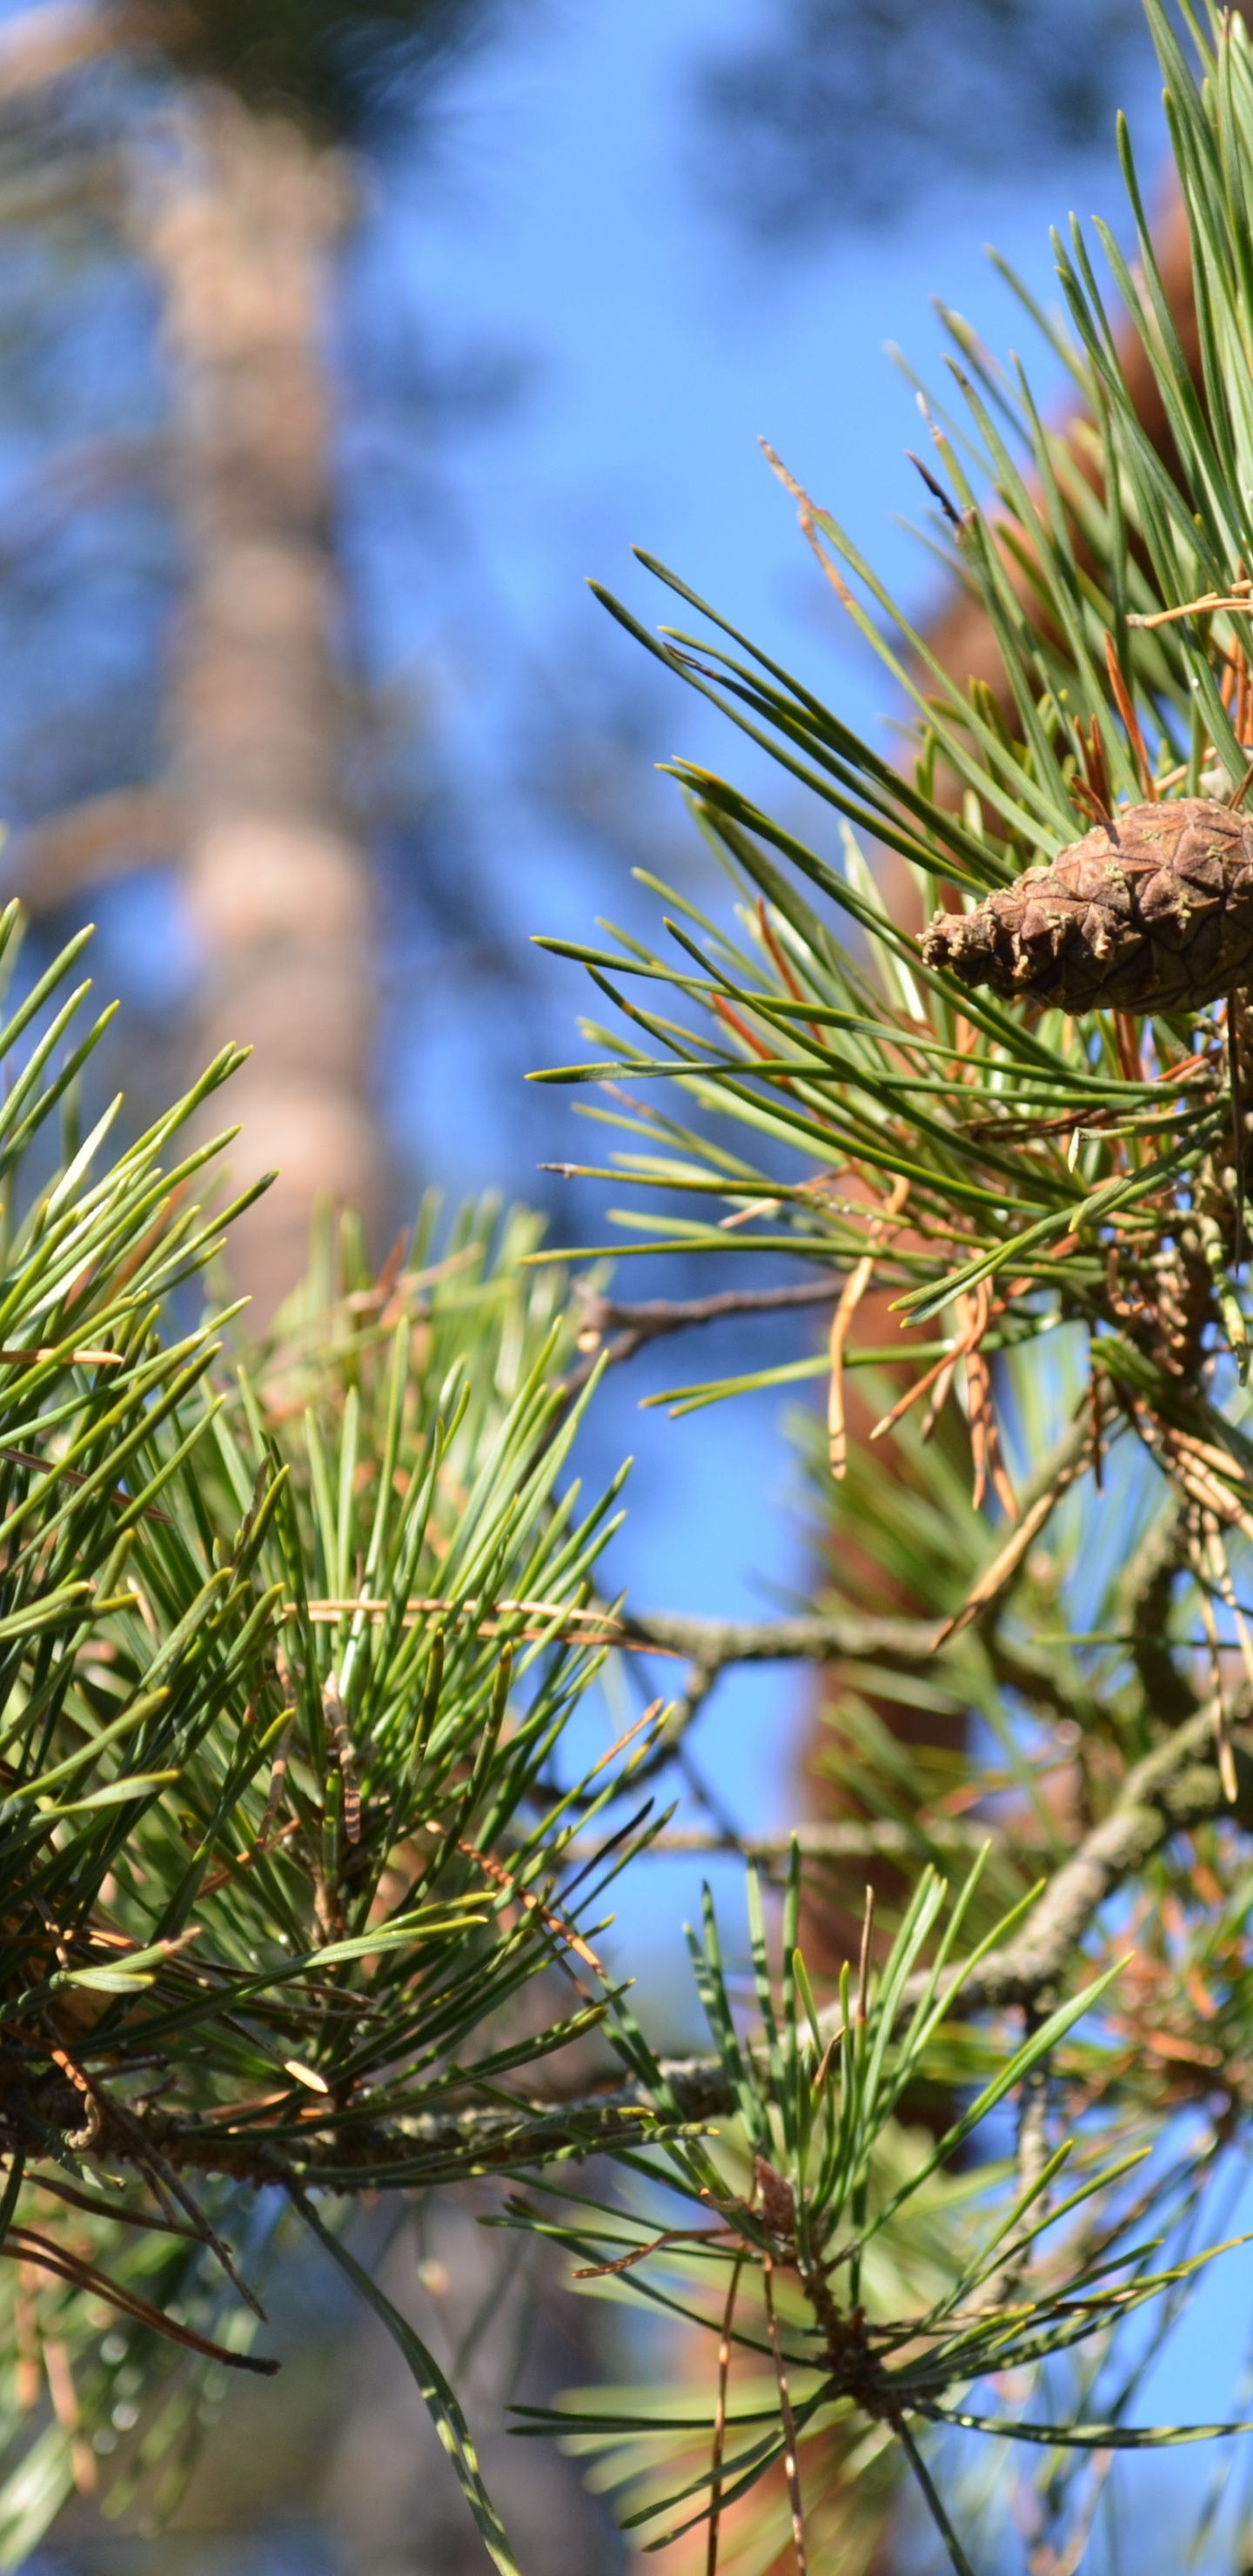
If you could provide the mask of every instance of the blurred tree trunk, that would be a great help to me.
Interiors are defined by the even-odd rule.
[[[135,154],[132,235],[159,283],[172,398],[176,505],[187,554],[167,707],[168,783],[180,821],[179,857],[199,955],[199,990],[185,1045],[188,1073],[231,1036],[255,1047],[230,1107],[244,1122],[235,1169],[279,1166],[280,1179],[239,1228],[232,1253],[236,1281],[267,1314],[301,1273],[313,1200],[323,1193],[378,1213],[381,1153],[368,1087],[372,1012],[370,867],[344,806],[345,681],[336,645],[340,612],[331,528],[329,391],[324,349],[331,252],[349,209],[342,159],[310,143],[293,120],[255,113],[221,90],[192,88]]]
[[[171,394],[172,484],[186,561],[165,714],[166,772],[151,788],[103,794],[26,832],[17,852],[17,885],[34,911],[57,911],[86,886],[164,857],[175,860],[185,887],[200,973],[183,1035],[181,1070],[189,1082],[227,1037],[253,1043],[253,1058],[234,1086],[231,1113],[244,1121],[234,1166],[240,1180],[276,1166],[280,1177],[232,1238],[234,1280],[266,1318],[303,1271],[312,1206],[320,1196],[353,1202],[371,1224],[380,1211],[383,1154],[369,1084],[373,1011],[371,866],[343,796],[346,713],[330,475],[331,395],[325,340],[334,251],[352,209],[345,155],[313,141],[296,114],[267,112],[211,79],[184,75],[123,143],[131,239],[157,281]],[[0,30],[0,100],[19,102],[54,85],[106,52],[165,39],[161,8],[38,0]],[[194,22],[173,12],[172,34],[184,40]]]

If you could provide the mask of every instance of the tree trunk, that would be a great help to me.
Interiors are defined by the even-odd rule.
[[[230,1037],[254,1045],[228,1106],[244,1123],[232,1167],[241,1179],[277,1165],[280,1178],[232,1236],[234,1279],[266,1317],[303,1271],[311,1210],[319,1195],[352,1202],[374,1218],[381,1194],[381,1152],[368,1086],[372,1012],[370,867],[345,808],[341,777],[346,688],[337,650],[339,603],[330,528],[328,380],[323,344],[332,248],[349,209],[345,169],[285,118],[257,116],[222,92],[194,90],[135,153],[132,229],[163,295],[163,340],[171,381],[177,502],[187,557],[167,707],[168,785],[182,820],[179,856],[201,972],[185,1039],[189,1074]]]

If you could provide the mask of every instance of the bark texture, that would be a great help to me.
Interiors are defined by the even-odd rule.
[[[233,1167],[242,1178],[274,1165],[281,1176],[233,1237],[234,1278],[266,1315],[302,1273],[312,1206],[322,1193],[376,1214],[381,1191],[380,1149],[369,1083],[372,1010],[370,867],[341,791],[346,689],[335,642],[339,610],[330,522],[328,376],[323,345],[331,253],[348,211],[343,165],[311,144],[290,119],[256,115],[223,93],[193,91],[137,156],[133,232],[159,283],[174,416],[177,503],[188,557],[168,704],[168,790],[181,818],[179,854],[200,962],[199,995],[186,1033],[189,1070],[232,1037],[255,1047],[231,1103],[244,1125]]]

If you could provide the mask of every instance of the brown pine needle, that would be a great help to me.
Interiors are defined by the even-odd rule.
[[[1211,592],[1181,605],[1152,612],[1130,612],[1126,621],[1129,627],[1144,630],[1151,630],[1198,614],[1229,613],[1250,614],[1250,583],[1243,582],[1231,593]]]
[[[231,2250],[202,2209],[186,2181],[150,2139],[129,2109],[113,2097],[105,2103],[111,2123],[124,2131],[157,2196],[178,2207],[191,2222],[203,2244],[208,2246],[239,2296],[262,2324],[268,2322],[263,2304],[236,2267]]]
[[[847,1336],[858,1307],[873,1276],[874,1265],[873,1256],[865,1256],[849,1275],[832,1321],[829,1345],[830,1371],[828,1410],[829,1465],[833,1479],[842,1480],[847,1472],[847,1434],[843,1387],[843,1356]]]
[[[1232,810],[1237,810],[1242,804],[1253,781],[1253,760],[1250,760],[1236,788],[1227,801]]]
[[[841,1481],[847,1473],[847,1438],[843,1388],[843,1365],[845,1345],[858,1308],[874,1276],[875,1252],[872,1248],[856,1265],[846,1281],[832,1323],[829,1348],[831,1369],[828,1406],[829,1460],[832,1476]],[[902,1213],[909,1193],[909,1179],[900,1175],[894,1183],[886,1211],[873,1219],[869,1232],[869,1243],[877,1248],[887,1224]]]
[[[1241,1478],[1237,1462],[1226,1452],[1174,1426],[1164,1424],[1141,1399],[1136,1398],[1128,1409],[1137,1429],[1146,1446],[1185,1495],[1203,1511],[1212,1511],[1222,1527],[1234,1526],[1253,1542],[1253,1516],[1226,1480]]]
[[[161,2311],[127,2287],[111,2280],[93,2265],[54,2242],[25,2227],[11,2226],[0,2253],[49,2272],[79,2291],[84,2291],[157,2334],[222,2365],[271,2377],[281,2366],[275,2361],[233,2351],[202,2336]]]
[[[874,1424],[869,1435],[871,1442],[876,1442],[888,1434],[922,1396],[935,1386],[937,1390],[937,1407],[942,1402],[938,1390],[939,1381],[945,1381],[945,1393],[959,1358],[964,1357],[968,1344],[966,1335],[959,1334],[949,1352],[933,1363],[878,1422]]]
[[[773,472],[797,503],[799,524],[827,579],[843,606],[852,612],[855,608],[854,598],[837,565],[827,553],[818,534],[819,512],[803,488],[790,473],[768,442],[763,438],[758,441]]]
[[[976,1328],[973,1322],[958,1332],[949,1351],[929,1367],[870,1431],[869,1438],[873,1442],[887,1435],[921,1397],[934,1386],[935,1395],[920,1437],[926,1440],[932,1434],[947,1397],[956,1365],[971,1346],[971,1336]],[[1034,1283],[1029,1275],[1012,1280],[1005,1295],[990,1302],[986,1321],[1000,1320],[1017,1297],[1025,1293]],[[1061,1124],[1074,1124],[1070,1117]],[[1074,1249],[1072,1237],[1068,1247]]]
[[[1110,682],[1138,769],[1145,796],[1150,801],[1158,801],[1158,790],[1130,693],[1119,663],[1113,636],[1107,633],[1105,639],[1105,653]]]
[[[969,1427],[974,1471],[972,1503],[975,1512],[982,1508],[989,1479],[1007,1517],[1016,1521],[1019,1508],[1002,1461],[989,1362],[980,1347],[990,1319],[990,1289],[986,1279],[971,1293],[958,1300],[959,1313],[966,1318],[962,1336],[965,1348]]]
[[[1122,1075],[1125,1080],[1138,1083],[1144,1079],[1138,1027],[1133,1014],[1117,1010],[1112,1016],[1116,1050]]]
[[[1253,1687],[1253,1640],[1245,1617],[1236,1597],[1227,1554],[1218,1521],[1207,1515],[1206,1530],[1207,1548],[1211,1566],[1223,1600],[1233,1619],[1247,1678]]]
[[[475,1598],[459,1601],[437,1596],[409,1596],[400,1615],[405,1628],[432,1618],[472,1621],[477,1635],[495,1635],[500,1621],[520,1616],[539,1622],[561,1621],[561,1633],[553,1642],[611,1643],[624,1651],[637,1651],[632,1642],[622,1636],[621,1623],[608,1612],[530,1599],[486,1601]],[[342,1619],[359,1616],[374,1622],[386,1618],[396,1607],[392,1600],[364,1595],[356,1596],[315,1596],[304,1602],[303,1611],[313,1625],[338,1625]],[[300,1617],[302,1604],[285,1602],[277,1615],[284,1624]],[[648,1653],[664,1653],[670,1650],[648,1647]],[[43,1460],[26,1462],[42,1466]]]
[[[868,2012],[870,1961],[875,1905],[875,1893],[872,1885],[867,1885],[865,1891],[865,1906],[860,1949],[858,1995],[856,2018],[860,2024],[866,2024]]]
[[[616,1739],[588,1773],[589,1780],[596,1777],[645,1730],[655,1722],[665,1707],[665,1701],[660,1697],[653,1700],[634,1724]],[[633,1762],[641,1757],[648,1748],[640,1746]]]
[[[921,1425],[919,1436],[923,1444],[928,1443],[937,1429],[950,1393],[956,1369],[955,1357],[943,1364],[935,1385],[934,1392]]]
[[[713,995],[713,1007],[716,1014],[740,1039],[759,1060],[769,1061],[778,1053],[777,1045],[771,1045],[754,1030],[739,1012],[734,1009],[720,992]],[[791,1087],[789,1077],[781,1073],[777,1078],[784,1087]]]
[[[1084,1473],[1091,1461],[1090,1452],[1086,1449],[1065,1464],[1023,1516],[1005,1545],[1001,1548],[975,1584],[959,1611],[941,1623],[933,1640],[933,1651],[962,1631],[979,1612],[990,1603],[1012,1578],[1064,1493]]]
[[[1071,781],[1071,793],[1096,822],[1104,824],[1113,839],[1117,840],[1112,800],[1099,721],[1094,714],[1086,736],[1081,723],[1076,721],[1075,734],[1084,775]]]
[[[718,2241],[732,2231],[726,2227],[716,2229],[698,2230],[681,2228],[664,2230],[649,2240],[642,2242],[614,2260],[602,2264],[580,2267],[573,2272],[572,2278],[582,2280],[609,2278],[624,2274],[659,2249],[675,2243],[695,2244]]]
[[[537,1917],[579,1957],[597,1973],[601,1973],[601,1962],[576,1929],[556,1908],[546,1904],[492,1856],[485,1853],[469,1841],[459,1839],[456,1848],[477,1865],[493,1884],[500,1886]],[[428,1819],[426,1829],[438,1834],[443,1830],[435,1820]]]

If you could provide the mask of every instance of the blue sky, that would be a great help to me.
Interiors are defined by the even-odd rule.
[[[576,734],[591,701],[644,688],[625,799],[632,833],[692,879],[702,865],[654,763],[682,750],[779,796],[779,775],[678,686],[656,680],[585,589],[595,573],[650,620],[670,605],[630,556],[633,542],[658,553],[862,727],[882,734],[894,711],[889,684],[842,624],[756,442],[763,433],[915,604],[936,596],[936,575],[895,514],[917,514],[918,484],[903,449],[920,443],[915,398],[884,344],[938,372],[934,292],[966,311],[993,345],[1030,347],[1033,336],[982,250],[993,238],[1040,295],[1052,294],[1048,227],[1069,205],[1119,214],[1112,147],[1096,164],[952,200],[901,228],[758,257],[709,210],[696,179],[690,84],[699,60],[757,18],[720,0],[557,0],[462,70],[447,93],[436,164],[399,161],[385,172],[348,273],[354,298],[405,313],[452,366],[479,350],[517,353],[520,391],[495,417],[432,446],[433,570],[423,587],[395,516],[394,485],[355,473],[351,522],[360,624],[372,673],[394,685],[417,669],[474,790],[472,825],[518,954],[536,928],[583,936],[608,897],[619,918],[641,916],[627,871],[518,791],[517,746],[531,728]],[[634,1452],[630,1518],[612,1565],[637,1604],[762,1614],[767,1590],[803,1574],[776,1405],[762,1397],[673,1425],[636,1407],[647,1387],[719,1369],[717,1346],[703,1339],[699,1355],[671,1343],[608,1390],[589,1455],[593,1470]],[[545,960],[536,1010],[511,1033],[507,997],[487,1059],[406,962],[390,996],[389,1101],[414,1162],[458,1188],[503,1177],[526,1188],[513,1122],[527,1066],[575,1053],[578,970]],[[696,1749],[741,1818],[780,1824],[792,1811],[805,1686],[778,1670],[726,1683],[701,1726]],[[696,1901],[693,1866],[658,1863],[622,1913],[630,1951]],[[543,1092],[525,1134],[553,1157],[587,1152],[566,1092]],[[1150,66],[1138,120],[1150,169],[1158,152]],[[631,1263],[623,1293],[658,1293],[665,1279]],[[1055,370],[1045,364],[1036,381],[1055,399]]]

